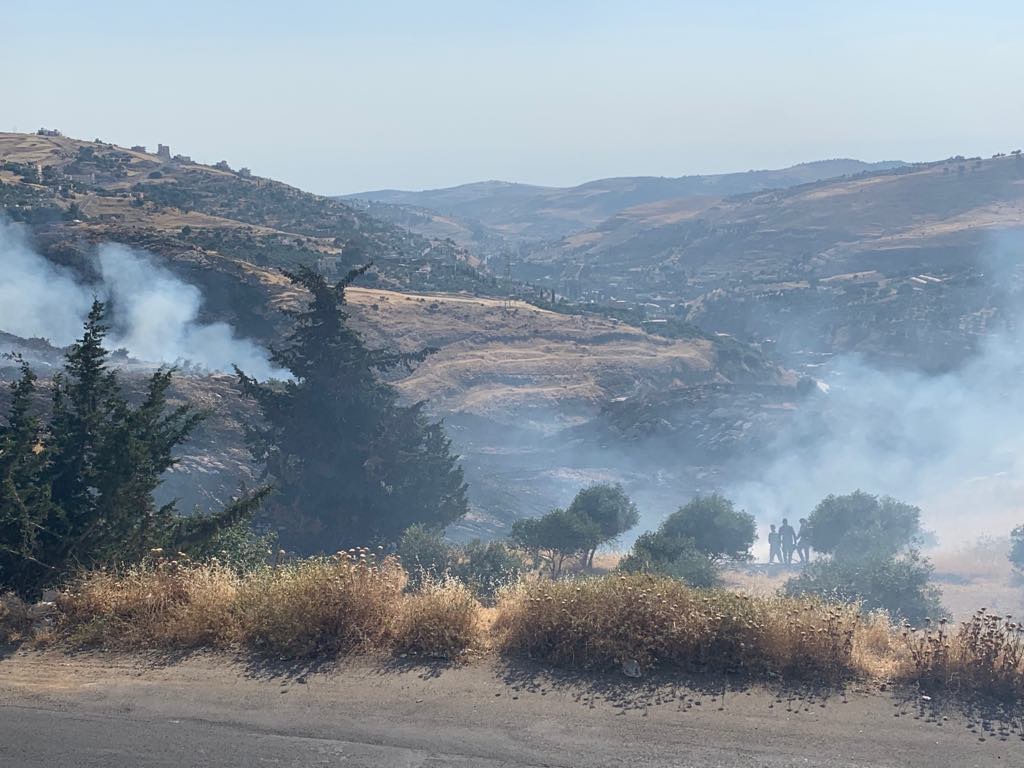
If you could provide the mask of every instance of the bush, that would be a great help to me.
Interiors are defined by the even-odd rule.
[[[877,497],[859,490],[843,496],[829,495],[818,504],[808,518],[812,547],[819,552],[858,557],[867,553],[880,552],[894,554],[909,546],[920,533],[920,509],[888,497]]]
[[[695,587],[712,587],[720,582],[720,574],[717,565],[705,554],[697,550],[692,539],[670,536],[660,532],[647,532],[639,537],[635,543],[632,550],[619,564],[619,570],[626,573],[646,573],[674,578]]]
[[[386,645],[392,633],[407,575],[397,562],[390,558],[378,563],[365,549],[357,555],[302,560],[292,565],[258,571],[242,584],[238,596],[242,641],[256,650],[290,657],[342,653]]]
[[[0,644],[5,644],[23,638],[28,634],[31,624],[28,617],[28,605],[14,593],[0,594]]]
[[[470,589],[481,600],[492,601],[499,590],[518,581],[524,565],[520,556],[501,542],[493,541],[486,543],[474,540],[461,549],[457,563],[451,573]]]
[[[396,652],[435,657],[452,658],[480,644],[479,606],[468,586],[457,580],[448,578],[438,582],[428,582],[417,594],[409,596],[403,601],[394,633],[393,647]]]
[[[753,516],[748,513],[735,509],[733,502],[717,494],[705,497],[697,497],[668,517],[659,528],[659,533],[676,540],[690,539],[697,550],[714,560],[750,560],[749,550],[756,538],[756,526]]]
[[[631,660],[646,668],[664,664],[709,671],[783,674],[820,680],[846,678],[853,670],[853,642],[859,619],[856,610],[846,606],[828,606],[815,599],[755,598],[723,591],[693,589],[673,579],[636,574],[551,582],[524,583],[501,600],[495,626],[499,650],[557,664],[586,668],[610,669]]]
[[[1024,524],[1015,528],[1011,534],[1011,544],[1008,557],[1014,568],[1020,571],[1024,571]]]
[[[423,583],[439,580],[452,569],[456,561],[455,554],[451,546],[444,541],[440,533],[429,529],[422,525],[417,524],[410,527],[403,533],[398,546],[398,554],[408,575],[408,585],[410,590],[417,590]]]
[[[956,628],[942,620],[919,632],[904,631],[903,639],[911,660],[911,667],[902,677],[925,688],[950,688],[961,694],[979,694],[1015,702],[1024,698],[1024,633],[1021,626],[1009,618],[995,615],[982,608],[968,621]]]
[[[809,563],[799,575],[789,580],[785,587],[786,594],[792,596],[814,595],[830,602],[859,603],[864,611],[884,610],[896,620],[920,626],[929,618],[938,619],[946,614],[941,606],[939,590],[928,583],[934,567],[916,552],[912,551],[900,557],[887,554],[876,554],[861,558],[845,558],[838,556]]]

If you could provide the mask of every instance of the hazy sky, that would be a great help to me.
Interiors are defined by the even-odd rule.
[[[50,0],[39,2],[0,1],[0,73],[0,130],[56,127],[75,137],[154,146],[159,141],[202,162],[227,161],[320,193],[343,193],[383,187],[428,188],[493,178],[564,186],[603,176],[644,174],[668,176],[772,167],[827,157],[912,160],[1007,151],[1024,144],[1024,2],[829,0],[825,2],[650,2],[377,0],[362,2],[295,0],[270,2]]]

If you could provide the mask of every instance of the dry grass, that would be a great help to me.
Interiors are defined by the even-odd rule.
[[[127,650],[243,647],[261,653],[290,658],[388,650],[451,658],[479,642],[478,604],[464,586],[451,582],[430,585],[418,595],[405,595],[406,573],[394,558],[380,561],[367,550],[355,550],[332,557],[302,560],[282,566],[258,570],[243,577],[218,564],[196,565],[172,561],[145,564],[122,572],[100,571],[84,574],[60,597],[61,631],[72,643]]]
[[[331,558],[303,560],[283,567],[258,570],[243,582],[237,601],[241,642],[255,649],[293,657],[376,649],[388,644],[400,607],[407,576],[399,564],[390,558],[378,563],[365,550]]]
[[[440,582],[425,584],[423,588],[404,599],[398,617],[392,645],[396,652],[447,658],[452,658],[469,649],[482,646],[483,637],[480,605],[470,590],[460,582],[450,578]]]
[[[1014,622],[1010,616],[995,615],[982,608],[968,620],[955,626],[943,620],[934,627],[916,632],[905,630],[900,634],[907,657],[900,677],[925,687],[952,691],[962,695],[982,695],[1017,701],[1024,699],[1024,625]]]
[[[29,635],[31,624],[28,615],[29,606],[14,594],[9,593],[0,595],[0,645],[21,640]]]
[[[560,581],[524,580],[503,590],[495,608],[484,608],[463,584],[449,579],[427,584],[415,594],[405,592],[406,574],[397,561],[356,550],[330,558],[303,560],[241,576],[217,564],[150,563],[119,573],[102,571],[85,574],[59,597],[59,635],[73,643],[128,650],[238,647],[283,659],[357,652],[455,659],[474,649],[493,648],[497,653],[582,669],[675,667],[685,670],[831,683],[853,678],[903,682],[962,695],[982,694],[1007,700],[1024,698],[1024,626],[983,610],[959,626],[944,622],[919,632],[893,626],[885,614],[860,615],[857,605],[831,605],[812,599],[695,589],[670,579],[639,574],[598,576]],[[0,599],[0,640],[32,638],[31,608],[10,596]]]
[[[78,580],[59,598],[62,626],[73,643],[123,649],[151,648],[172,649],[205,646],[222,647],[230,643],[237,632],[236,599],[239,588],[238,578],[228,569],[215,565],[192,567],[171,561],[133,567],[121,573],[106,571],[91,572]]]
[[[848,676],[854,672],[853,641],[859,618],[855,607],[825,605],[814,600],[752,597],[719,590],[695,590],[673,580],[637,574],[573,581],[523,583],[503,596],[494,626],[497,647],[507,653],[519,653],[557,664],[589,668],[611,668],[631,661],[648,668],[667,663],[689,669],[832,679]]]

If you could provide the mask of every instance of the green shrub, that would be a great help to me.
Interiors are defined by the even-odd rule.
[[[472,590],[475,595],[482,600],[492,601],[499,589],[519,580],[524,565],[521,557],[502,542],[494,541],[485,543],[479,540],[474,540],[461,549],[459,560],[452,572],[454,576]]]
[[[709,587],[718,584],[720,580],[719,570],[715,562],[704,553],[697,550],[692,539],[670,536],[660,532],[647,532],[638,538],[631,551],[619,564],[619,570],[625,573],[645,573],[673,578],[695,587]]]
[[[830,602],[859,602],[864,611],[884,610],[897,620],[906,621],[915,626],[920,626],[927,618],[937,619],[946,615],[940,601],[941,593],[929,582],[934,566],[914,550],[902,556],[878,553],[861,558],[849,558],[835,557],[812,562],[797,576],[787,582],[784,590],[788,596],[814,595]]]
[[[456,563],[456,555],[451,546],[444,541],[440,533],[418,524],[409,527],[403,534],[398,547],[398,554],[409,578],[409,590],[416,591],[427,581],[437,581],[451,570]]]

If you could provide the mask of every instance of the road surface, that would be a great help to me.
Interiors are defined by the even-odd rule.
[[[682,687],[666,679],[633,681],[617,675],[586,678],[559,677],[531,667],[506,668],[485,659],[453,670],[397,666],[365,660],[344,662],[329,670],[275,669],[207,655],[174,660],[96,655],[71,657],[51,652],[43,654],[15,654],[0,661],[0,765],[21,768],[138,768],[142,766],[294,766],[397,767],[654,766],[797,766],[1024,766],[1024,744],[1019,725],[912,696],[849,691],[844,694],[780,693],[763,688],[723,691],[717,685]]]

